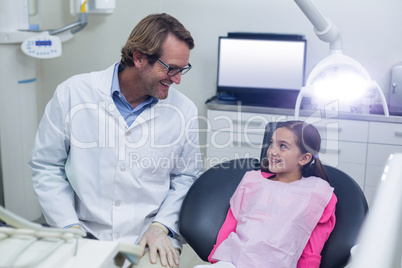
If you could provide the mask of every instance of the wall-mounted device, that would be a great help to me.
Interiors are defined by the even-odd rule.
[[[229,33],[227,37],[219,37],[218,62],[217,89],[218,98],[223,94],[231,96],[245,104],[267,106],[290,108],[294,107],[296,97],[304,83],[306,50],[306,41],[303,36],[299,35],[271,34],[272,33]]]
[[[43,33],[43,34],[29,38],[24,40],[21,46],[22,51],[27,55],[37,58],[43,59],[54,58],[62,55],[62,47],[60,38],[50,35],[47,33]]]
[[[116,6],[116,0],[90,0],[86,2],[86,12],[89,14],[112,14]],[[81,7],[85,1],[86,0],[70,0],[70,13],[74,16],[80,14]]]
[[[39,0],[0,0],[0,54],[2,58],[0,65],[0,93],[8,98],[0,98],[0,204],[9,210],[31,221],[39,219],[42,214],[33,189],[31,179],[32,173],[27,164],[30,156],[39,120],[38,116],[37,93],[36,60],[41,59],[54,58],[62,55],[62,42],[69,40],[76,33],[85,27],[87,23],[86,6],[86,1],[82,1],[81,9],[79,9],[79,19],[75,22],[57,29],[46,31],[41,30],[39,23],[40,14]],[[97,3],[96,7],[103,6],[97,2],[110,2],[102,0],[93,0],[89,2]]]
[[[391,79],[389,95],[389,105],[395,107],[402,107],[402,63],[401,63],[394,66],[391,71]]]

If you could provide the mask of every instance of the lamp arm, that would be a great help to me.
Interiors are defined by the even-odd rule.
[[[315,33],[320,40],[330,43],[330,50],[342,50],[342,38],[340,33],[338,29],[329,19],[324,17],[311,0],[294,0],[295,2],[312,24],[313,24]]]
[[[328,23],[326,19],[319,11],[311,0],[294,0],[295,2],[310,21],[313,25],[316,30],[320,32],[325,30],[329,27]]]
[[[295,120],[299,120],[299,116],[301,103],[303,97],[311,96],[312,95],[308,93],[311,89],[312,91],[311,87],[310,89],[305,88],[307,87],[302,87],[297,97],[295,105]]]

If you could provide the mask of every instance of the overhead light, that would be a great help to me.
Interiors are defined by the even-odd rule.
[[[316,65],[311,72],[306,82],[306,85],[301,89],[296,101],[295,110],[295,118],[298,119],[302,97],[311,97],[311,108],[350,112],[369,113],[369,106],[374,102],[376,92],[382,103],[385,115],[389,116],[388,107],[383,92],[377,82],[371,79],[369,74],[362,65],[352,58],[347,56],[342,53],[342,37],[337,27],[333,25],[330,20],[322,16],[311,0],[295,0],[296,3],[313,25],[315,32],[319,39],[330,44],[330,51],[329,55]]]

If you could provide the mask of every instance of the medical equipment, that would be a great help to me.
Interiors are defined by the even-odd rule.
[[[402,168],[401,164],[402,160],[402,154],[391,154],[385,166],[383,174],[376,193],[375,198],[358,238],[358,246],[352,250],[351,264],[346,267],[350,268],[371,267],[381,267],[388,268],[401,267],[402,245]]]
[[[6,208],[29,220],[36,220],[41,217],[41,211],[32,187],[31,172],[27,165],[31,152],[35,135],[39,120],[38,115],[37,98],[36,59],[47,59],[62,56],[62,42],[69,40],[76,33],[87,25],[86,1],[82,1],[81,10],[78,21],[55,30],[40,30],[38,23],[38,17],[39,11],[38,0],[0,0],[0,54],[2,58],[0,65],[0,87],[2,98],[0,98],[0,190],[0,204],[4,203]],[[115,0],[111,0],[106,2],[115,3]],[[92,0],[94,4],[100,0]],[[101,7],[97,3],[94,8]]]
[[[319,39],[330,44],[330,55],[325,58],[313,68],[306,82],[306,85],[301,90],[297,98],[295,108],[295,118],[299,118],[299,113],[302,97],[310,97],[313,108],[338,111],[353,111],[361,113],[369,113],[369,107],[372,103],[374,99],[374,94],[377,93],[382,103],[385,116],[389,116],[388,109],[384,94],[377,82],[371,79],[368,73],[362,65],[352,58],[347,56],[342,53],[342,40],[341,35],[337,27],[333,25],[330,20],[322,16],[311,0],[294,0],[302,11],[314,26],[314,30]]]
[[[391,71],[391,80],[389,93],[390,99],[389,97],[390,102],[389,103],[391,107],[402,107],[402,63],[397,63],[399,64],[394,65]]]
[[[120,252],[132,263],[137,264],[142,255],[142,249],[140,246],[110,241],[104,241],[84,239],[85,231],[74,228],[64,229],[45,227],[35,223],[30,222],[16,215],[0,206],[0,219],[7,223],[7,226],[0,226],[0,251],[3,255],[0,259],[0,267],[41,267],[45,268],[62,267],[66,268],[85,267],[117,267],[114,261],[115,256]]]
[[[47,34],[37,36],[33,37],[24,40],[21,46],[22,51],[29,56],[44,59],[48,58],[52,58],[61,56],[62,50],[61,41],[58,37]]]
[[[86,8],[87,13],[92,14],[111,14],[115,8],[115,0],[93,0],[88,2],[87,1],[87,6]],[[86,2],[85,0],[70,0],[70,12],[72,15],[76,15],[80,14],[80,10],[82,5]]]

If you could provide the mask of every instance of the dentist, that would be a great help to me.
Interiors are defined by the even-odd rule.
[[[189,62],[190,51],[194,46],[193,38],[178,20],[168,14],[153,14],[146,17],[134,28],[121,52],[121,60],[105,70],[73,76],[59,85],[47,106],[39,126],[30,162],[34,188],[48,225],[63,228],[81,228],[101,240],[111,240],[138,244],[144,248],[144,255],[136,267],[174,267],[179,265],[179,253],[181,249],[181,240],[178,227],[178,217],[182,201],[189,188],[202,171],[202,162],[199,146],[197,107],[188,98],[170,86],[180,83],[182,76],[192,68]]]

